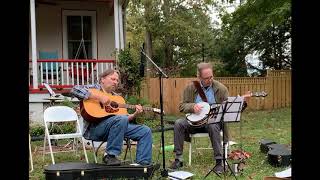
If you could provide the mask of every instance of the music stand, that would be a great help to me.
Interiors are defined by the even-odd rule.
[[[228,99],[220,104],[220,106],[215,118],[211,118],[208,122],[208,124],[216,123],[220,123],[222,131],[223,143],[223,157],[222,159],[224,171],[223,170],[224,178],[226,177],[226,166],[227,164],[228,168],[233,176],[237,179],[227,160],[226,155],[226,149],[225,136],[224,123],[239,122],[240,122],[240,119],[241,111],[244,101],[244,97],[238,96],[234,97],[228,97]],[[204,179],[213,171],[217,164],[205,175]],[[215,172],[215,174],[219,176],[220,178],[220,175]]]

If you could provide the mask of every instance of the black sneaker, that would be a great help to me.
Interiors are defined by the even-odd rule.
[[[175,159],[175,160],[172,164],[170,168],[173,169],[177,169],[183,167],[183,162],[178,159]]]
[[[152,164],[152,163],[147,162],[143,161],[138,163],[136,163],[142,166],[148,166]]]
[[[223,168],[222,164],[216,164],[216,165],[213,170],[215,173],[220,174],[224,172],[224,166]]]
[[[119,166],[121,163],[121,161],[117,159],[114,155],[106,155],[103,157],[103,161],[106,165],[111,166]]]

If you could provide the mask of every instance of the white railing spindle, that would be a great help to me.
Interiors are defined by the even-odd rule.
[[[113,68],[114,60],[110,61],[111,60],[82,60],[74,59],[70,60],[54,59],[38,59],[38,65],[36,70],[32,69],[29,71],[38,71],[40,76],[39,80],[38,78],[39,85],[43,86],[43,83],[47,83],[55,88],[70,88],[75,85],[82,85],[93,84],[98,82],[99,74],[104,71],[108,69]],[[30,73],[29,75],[29,84],[32,91],[32,83]]]
[[[76,70],[77,74],[76,72],[77,80],[77,85],[79,85],[79,65],[77,61],[76,64]]]

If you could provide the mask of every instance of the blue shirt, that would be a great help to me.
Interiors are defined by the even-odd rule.
[[[80,100],[83,100],[88,99],[88,98],[90,94],[88,90],[92,88],[101,90],[102,88],[100,84],[94,84],[90,85],[76,85],[71,89],[71,93]]]
[[[90,96],[90,92],[88,90],[92,88],[101,90],[102,88],[100,84],[93,84],[91,85],[76,85],[71,89],[71,93],[80,100],[86,100]],[[85,120],[83,122],[83,137],[86,139],[90,139],[90,129],[96,126],[96,124],[90,123]]]
[[[206,97],[207,97],[207,100],[209,104],[213,104],[216,103],[215,97],[214,95],[214,91],[212,87],[212,86],[207,87],[207,89],[203,87],[202,83],[200,80],[200,85],[204,92]],[[195,103],[203,102],[199,94],[200,93],[198,93],[195,98]]]

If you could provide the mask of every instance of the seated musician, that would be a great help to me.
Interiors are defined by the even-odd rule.
[[[189,113],[200,113],[202,106],[196,103],[206,101],[210,104],[215,103],[221,103],[228,99],[228,89],[221,83],[215,80],[214,79],[213,74],[212,65],[208,63],[199,63],[197,66],[197,76],[199,80],[190,84],[184,89],[182,102],[180,103],[179,108],[180,112]],[[221,128],[220,123],[204,124],[198,127],[190,125],[188,121],[184,118],[185,119],[179,119],[175,122],[174,129],[174,147],[175,159],[171,166],[171,169],[177,169],[183,166],[183,150],[184,140],[191,142],[190,140],[189,134],[205,132],[208,132],[211,142],[213,149],[213,156],[216,162],[216,165],[214,169],[215,173],[221,173],[224,169],[222,160],[223,156],[221,143],[222,139],[220,134]],[[225,142],[228,142],[228,136],[227,127],[225,123],[224,127],[225,131]],[[204,90],[199,93],[198,88]],[[196,84],[198,87],[197,89]]]
[[[126,137],[135,141],[137,141],[136,162],[141,165],[147,165],[151,164],[152,160],[152,136],[151,129],[144,125],[138,125],[130,123],[137,115],[143,111],[142,105],[135,105],[135,110],[136,110],[133,114],[123,115],[117,115],[107,116],[99,122],[90,122],[85,119],[84,123],[84,127],[83,134],[84,138],[89,139],[96,141],[107,141],[105,152],[103,158],[103,162],[107,165],[120,165],[120,161],[117,157],[121,152],[124,138]],[[103,105],[108,105],[110,102],[110,98],[107,96],[103,96],[99,94],[92,93],[91,89],[96,89],[100,90],[105,93],[116,95],[114,92],[118,86],[119,80],[119,72],[115,70],[109,69],[102,73],[99,77],[99,83],[91,85],[77,85],[72,88],[71,93],[80,100],[86,100],[90,99],[95,100]]]

